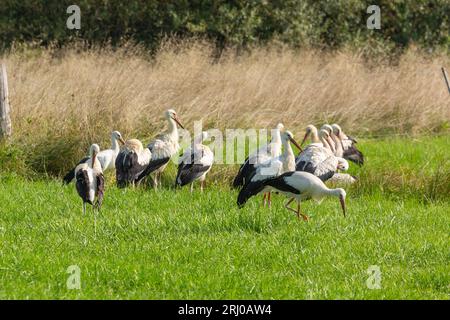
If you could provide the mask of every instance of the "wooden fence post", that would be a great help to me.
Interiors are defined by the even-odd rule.
[[[10,114],[10,110],[9,97],[7,77],[6,68],[5,64],[1,62],[0,75],[0,138],[7,138],[11,136],[12,130]]]
[[[445,68],[443,66],[441,69],[446,83],[448,91],[449,91],[449,95],[450,93],[450,85],[447,73]]]

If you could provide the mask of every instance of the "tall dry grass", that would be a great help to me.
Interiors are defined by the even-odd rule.
[[[294,132],[300,133],[308,123],[338,122],[349,132],[361,135],[373,133],[416,133],[448,129],[450,118],[450,100],[440,73],[440,66],[450,66],[450,56],[444,55],[424,56],[413,50],[400,57],[397,64],[367,62],[359,53],[345,52],[327,53],[312,51],[296,52],[289,50],[261,48],[236,57],[230,50],[218,61],[211,60],[213,50],[207,43],[195,42],[182,45],[166,45],[151,59],[141,50],[120,49],[116,50],[104,49],[82,50],[75,48],[58,51],[19,50],[3,56],[8,68],[15,145],[24,147],[21,152],[29,153],[25,166],[39,172],[58,174],[65,170],[84,154],[91,141],[99,142],[104,146],[109,145],[109,134],[112,129],[120,130],[125,137],[138,137],[144,140],[165,127],[161,112],[171,106],[177,110],[182,121],[192,130],[192,121],[202,119],[207,127],[227,128],[270,127],[281,121]]]

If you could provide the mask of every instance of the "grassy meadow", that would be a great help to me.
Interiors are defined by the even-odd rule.
[[[348,188],[348,216],[343,218],[337,199],[327,199],[319,205],[309,202],[303,204],[303,211],[311,216],[309,222],[300,221],[283,207],[284,197],[274,195],[272,209],[260,207],[261,197],[252,198],[242,210],[236,207],[237,192],[228,188],[227,181],[211,178],[205,192],[172,189],[175,168],[172,164],[165,173],[164,188],[156,192],[150,188],[118,190],[114,185],[113,175],[108,175],[105,203],[95,233],[92,213],[82,217],[81,204],[73,184],[63,188],[57,178],[28,179],[13,173],[0,173],[0,298],[89,299],[119,298],[172,299],[448,299],[450,292],[449,253],[450,199],[450,135],[436,137],[363,139],[358,144],[368,159],[364,167],[351,166],[350,173],[359,177],[358,183]],[[68,290],[66,269],[75,264],[81,269],[81,290]],[[366,284],[369,275],[366,270],[373,265],[379,266],[381,273],[381,289],[369,289]],[[223,171],[218,165],[214,170]],[[237,166],[226,170],[235,171]]]
[[[222,299],[400,299],[448,299],[450,292],[450,253],[449,249],[450,203],[450,101],[440,71],[441,66],[450,66],[450,55],[436,51],[431,54],[412,48],[394,59],[379,57],[369,59],[364,51],[339,50],[335,51],[297,50],[270,46],[236,54],[229,49],[217,60],[212,46],[201,41],[172,43],[168,41],[152,57],[140,47],[128,45],[118,48],[85,48],[74,45],[59,50],[15,47],[0,56],[7,66],[12,111],[13,135],[10,140],[0,142],[0,298],[51,299],[141,298],[150,299]],[[272,209],[260,207],[261,197],[252,198],[242,210],[236,206],[237,192],[229,187],[238,165],[215,165],[208,176],[206,192],[172,189],[176,167],[171,163],[163,176],[163,189],[156,192],[150,187],[120,190],[115,187],[114,174],[108,172],[104,206],[95,231],[92,213],[82,217],[81,202],[73,185],[61,187],[61,175],[85,155],[90,144],[98,142],[103,149],[109,146],[111,130],[119,130],[125,139],[138,138],[145,143],[167,127],[161,113],[169,107],[175,108],[185,127],[192,132],[194,121],[203,120],[203,129],[252,128],[272,128],[280,121],[300,139],[307,124],[339,123],[345,132],[359,138],[359,147],[366,157],[366,164],[361,168],[351,164],[349,172],[360,179],[347,189],[348,216],[344,219],[337,201],[329,199],[318,205],[313,202],[303,203],[303,210],[312,219],[305,223],[283,208],[284,197],[274,195]],[[68,268],[75,264],[81,269],[81,290],[67,290]],[[367,287],[368,267],[377,265],[381,272],[381,289],[374,290]]]

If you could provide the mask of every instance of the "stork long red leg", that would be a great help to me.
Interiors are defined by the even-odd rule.
[[[295,213],[296,214],[298,219],[300,219],[300,216],[302,216],[303,220],[308,221],[309,217],[301,213],[300,207],[300,203],[298,201],[297,210],[294,209],[290,207],[289,208],[289,204],[294,200],[294,198],[290,198],[286,204],[285,202],[285,208]]]
[[[308,216],[301,213],[300,201],[299,203],[298,201],[297,210],[297,218],[300,219],[300,215],[302,217],[304,221],[308,221],[309,219],[309,217]]]
[[[297,213],[297,211],[290,207],[289,208],[290,203],[294,200],[294,198],[290,198],[285,204],[284,206],[287,210],[294,211],[292,212]]]

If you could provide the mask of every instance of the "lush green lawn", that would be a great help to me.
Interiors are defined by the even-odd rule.
[[[219,184],[211,185],[203,195],[197,191],[190,195],[188,188],[176,191],[169,188],[156,192],[148,189],[117,190],[109,178],[103,211],[98,220],[95,234],[92,213],[82,217],[81,204],[73,185],[63,188],[58,181],[51,180],[30,182],[10,174],[0,175],[0,297],[5,299],[16,298],[143,298],[147,299],[176,298],[318,299],[387,298],[449,299],[450,289],[450,252],[449,247],[450,215],[450,151],[449,136],[431,139],[361,142],[361,147],[367,155],[367,165],[362,169],[352,167],[350,171],[360,177],[359,184],[348,189],[348,217],[343,218],[337,199],[326,200],[320,205],[310,202],[304,204],[302,209],[312,217],[308,223],[299,220],[283,208],[284,197],[275,196],[272,209],[259,207],[260,197],[251,199],[243,210],[236,209],[237,192]],[[67,290],[67,267],[77,264],[81,271],[81,290]],[[369,289],[365,283],[369,276],[367,269],[372,265],[379,266],[381,273],[381,289]]]

